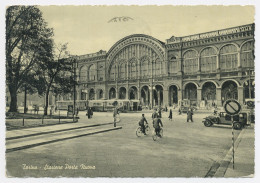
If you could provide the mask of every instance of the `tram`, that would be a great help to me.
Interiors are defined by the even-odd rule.
[[[119,99],[112,99],[108,100],[104,99],[99,99],[101,100],[76,100],[76,108],[81,111],[84,110],[85,110],[89,107],[91,107],[93,111],[105,112],[106,111],[113,111],[114,107],[113,104],[116,100],[117,102],[117,107],[118,107],[120,111],[124,112],[131,111],[135,111],[142,110],[139,100],[135,100]],[[66,110],[68,109],[68,105],[73,105],[73,100],[68,100],[70,101],[57,101],[56,104],[58,110]]]

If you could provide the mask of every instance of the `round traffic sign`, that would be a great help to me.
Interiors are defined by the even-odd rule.
[[[233,99],[229,100],[227,100],[224,105],[224,109],[226,112],[227,113],[230,115],[235,115],[239,113],[241,109],[241,106],[238,101],[237,101]]]

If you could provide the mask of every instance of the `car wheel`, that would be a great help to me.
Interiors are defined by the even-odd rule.
[[[236,122],[233,124],[233,128],[237,130],[239,130],[243,127],[242,126],[240,123]]]
[[[208,120],[207,119],[204,123],[205,126],[208,127],[212,126],[212,122]]]

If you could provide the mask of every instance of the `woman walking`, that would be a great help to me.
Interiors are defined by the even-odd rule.
[[[169,118],[168,116],[169,120],[173,121],[172,120],[172,109],[170,109],[169,116]]]

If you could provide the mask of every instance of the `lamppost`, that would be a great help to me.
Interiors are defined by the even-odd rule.
[[[73,58],[73,71],[74,77],[73,81],[74,79],[73,86],[73,123],[75,121],[76,109],[75,110],[76,106],[76,58]]]
[[[154,106],[153,101],[154,96],[153,95],[153,91],[155,88],[156,87],[152,85],[150,86],[149,87],[151,94],[150,105],[151,103],[151,108],[153,108],[153,104]]]
[[[246,72],[246,75],[250,76],[249,77],[249,83],[248,81],[249,87],[249,98],[251,99],[252,98],[251,93],[251,89],[252,91],[251,86],[251,71],[249,68]]]

